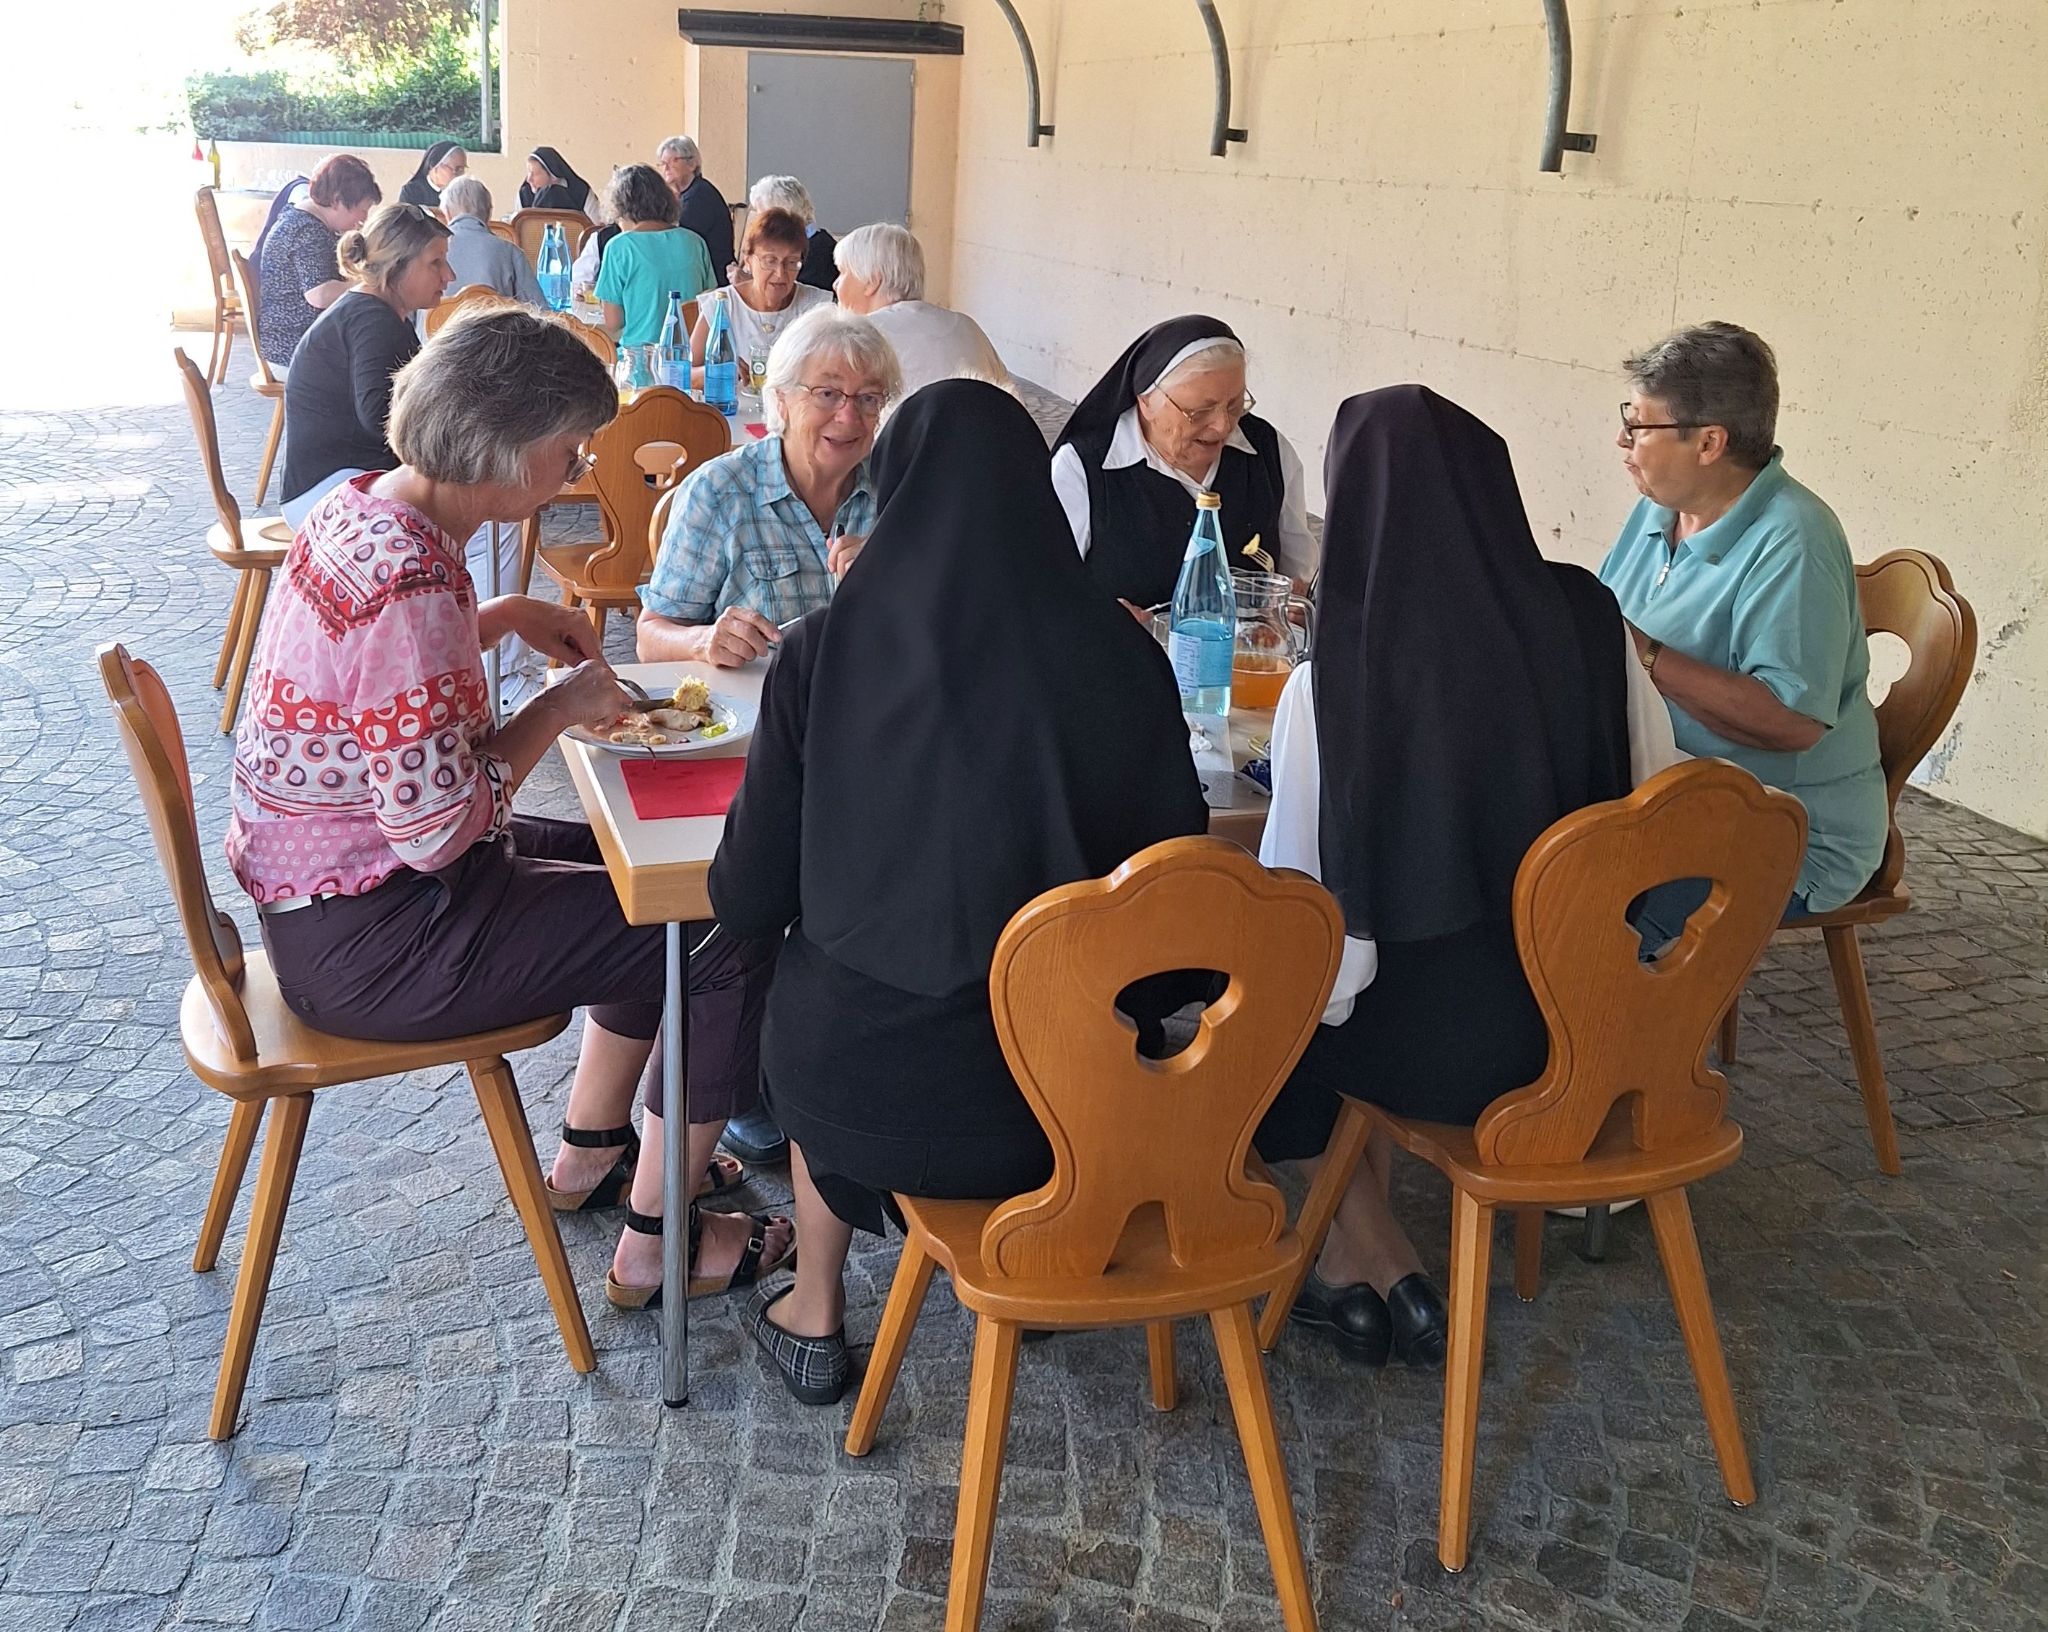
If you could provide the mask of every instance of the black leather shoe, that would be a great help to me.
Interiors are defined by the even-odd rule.
[[[1389,1289],[1384,1302],[1389,1314],[1394,1353],[1405,1363],[1416,1366],[1433,1366],[1443,1363],[1447,1348],[1448,1312],[1442,1293],[1424,1273],[1416,1272],[1404,1278]]]
[[[1293,1323],[1327,1330],[1340,1351],[1370,1368],[1385,1366],[1393,1337],[1393,1326],[1387,1303],[1366,1283],[1333,1287],[1311,1271],[1288,1315]]]

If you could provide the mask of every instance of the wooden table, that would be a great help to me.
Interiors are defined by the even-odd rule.
[[[636,814],[624,782],[622,757],[563,736],[559,746],[629,923],[665,926],[667,947],[662,1033],[662,1077],[666,1112],[662,1149],[664,1215],[661,1383],[664,1402],[674,1408],[688,1403],[687,1229],[683,1226],[689,1201],[684,1172],[687,1125],[687,989],[691,950],[681,932],[683,924],[712,918],[705,879],[724,830],[724,816],[644,820]],[[658,695],[689,675],[702,676],[721,697],[757,703],[768,664],[766,658],[734,670],[693,663],[622,664],[617,671]],[[1212,813],[1211,831],[1257,852],[1269,805],[1267,797],[1240,776],[1234,784],[1235,807]],[[1271,736],[1272,713],[1243,711],[1232,716],[1232,754],[1241,765],[1253,738]],[[748,740],[706,750],[701,757],[745,757]]]

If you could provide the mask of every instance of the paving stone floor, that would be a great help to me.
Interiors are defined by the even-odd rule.
[[[230,586],[199,544],[210,517],[180,405],[38,412],[35,380],[16,380],[0,410],[0,1192],[0,1630],[14,1632],[201,1626],[777,1632],[940,1627],[969,1331],[943,1285],[935,1291],[874,1455],[855,1463],[837,1448],[848,1411],[797,1408],[742,1343],[731,1306],[699,1305],[690,1410],[655,1405],[655,1324],[612,1311],[599,1290],[613,1222],[565,1224],[602,1363],[592,1378],[570,1373],[463,1083],[451,1072],[330,1093],[317,1108],[238,1438],[216,1446],[204,1434],[238,1248],[202,1277],[188,1263],[227,1108],[183,1072],[174,1027],[187,960],[90,658],[112,636],[162,666],[187,723],[202,824],[222,901],[250,922],[218,861],[229,759],[208,681]],[[1631,1629],[2041,1627],[2048,1594],[2043,1115],[2048,1108],[2048,847],[1917,794],[1906,801],[1918,911],[1868,944],[1906,1158],[1904,1178],[1876,1174],[1819,949],[1781,944],[1757,977],[1733,1100],[1750,1137],[1743,1160],[1693,1200],[1761,1494],[1747,1512],[1722,1500],[1678,1334],[1640,1213],[1619,1217],[1608,1262],[1580,1262],[1568,1222],[1551,1223],[1547,1286],[1532,1306],[1494,1286],[1471,1568],[1447,1577],[1433,1559],[1440,1377],[1397,1369],[1369,1375],[1292,1336],[1271,1365],[1298,1509],[1325,1627]],[[986,1626],[1016,1629],[1276,1627],[1269,1573],[1207,1338],[1184,1329],[1180,1410],[1154,1415],[1135,1333],[1060,1338],[1025,1353]],[[237,373],[217,394],[234,485],[250,489],[264,416]],[[571,1060],[568,1038],[516,1063],[536,1127],[557,1119]],[[1416,1172],[1399,1189],[1429,1259],[1442,1265],[1448,1216],[1442,1187]],[[894,1249],[875,1245],[854,1260],[850,1333],[870,1339]],[[536,810],[572,808],[552,767],[524,795]]]

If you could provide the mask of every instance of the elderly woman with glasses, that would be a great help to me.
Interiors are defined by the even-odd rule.
[[[309,1026],[345,1037],[396,1042],[450,1038],[589,1007],[549,1190],[559,1211],[632,1203],[607,1288],[614,1303],[639,1308],[660,1295],[660,1162],[639,1163],[629,1115],[635,1086],[647,1073],[649,1146],[660,1150],[659,1069],[651,1063],[665,988],[665,934],[627,923],[589,827],[515,814],[514,795],[566,728],[603,723],[620,712],[626,697],[578,614],[522,595],[482,600],[465,565],[463,542],[492,521],[517,525],[552,499],[581,465],[580,447],[617,413],[609,372],[561,321],[510,306],[459,317],[399,373],[390,398],[394,468],[359,474],[329,491],[298,531],[262,623],[234,764],[228,861],[250,896],[284,998]],[[738,939],[709,922],[693,925],[688,1067],[695,1107],[718,1120],[691,1128],[691,1148],[709,1189],[732,1188],[734,1166],[707,1167],[728,1111],[750,1109],[756,1095],[759,1026],[776,939]],[[699,1215],[691,1205],[691,1296],[746,1286],[792,1250],[788,1221]],[[514,634],[570,671],[498,723],[487,705],[482,649]]]
[[[1158,325],[1139,338],[1077,406],[1056,445],[1051,474],[1078,547],[1098,582],[1136,611],[1170,599],[1194,520],[1196,494],[1208,489],[1221,495],[1224,536],[1234,564],[1263,565],[1243,558],[1254,539],[1276,567],[1304,587],[1313,579],[1320,555],[1307,524],[1303,467],[1292,445],[1271,424],[1253,415],[1245,349],[1228,326],[1213,317],[1189,315]]]
[[[1889,817],[1875,715],[1867,690],[1869,658],[1852,559],[1843,528],[1827,504],[1786,472],[1775,437],[1779,392],[1774,355],[1762,338],[1731,323],[1711,322],[1678,331],[1627,361],[1632,396],[1621,408],[1622,461],[1641,496],[1599,571],[1628,621],[1640,663],[1667,704],[1678,746],[1691,755],[1728,758],[1803,801],[1809,816],[1808,848],[1789,910],[1793,917],[1836,909],[1863,889],[1884,856]],[[1703,881],[1680,881],[1651,891],[1636,924],[1652,950],[1675,937],[1708,893]]]
[[[644,661],[693,660],[734,668],[765,655],[777,644],[779,627],[826,604],[874,521],[875,501],[867,464],[883,409],[900,394],[900,371],[892,349],[871,322],[828,304],[796,321],[770,353],[763,396],[769,434],[699,467],[684,479],[642,597],[637,650]]]

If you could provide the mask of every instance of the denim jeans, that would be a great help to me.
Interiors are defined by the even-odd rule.
[[[1641,938],[1643,959],[1653,959],[1681,934],[1687,921],[1706,901],[1711,891],[1711,881],[1701,878],[1671,880],[1646,891],[1633,905],[1629,920]],[[1794,922],[1810,915],[1804,894],[1794,894],[1785,911],[1785,921]]]

